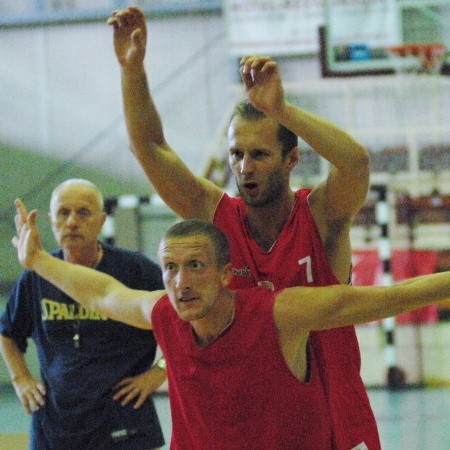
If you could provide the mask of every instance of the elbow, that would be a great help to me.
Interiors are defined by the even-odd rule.
[[[351,147],[352,148],[348,148],[347,152],[343,153],[341,159],[334,162],[335,167],[338,171],[343,173],[350,174],[354,177],[355,175],[359,176],[360,175],[368,178],[370,171],[370,155],[368,150],[363,146],[356,142],[355,141]]]
[[[356,148],[354,161],[355,167],[356,170],[367,171],[369,171],[370,167],[370,154],[368,150],[368,149],[363,146],[358,144]]]

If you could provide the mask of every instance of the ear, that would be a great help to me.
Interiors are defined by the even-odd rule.
[[[291,149],[288,153],[285,158],[285,164],[286,168],[289,173],[292,171],[297,164],[299,160],[299,148],[296,146]]]
[[[227,287],[230,283],[232,279],[233,275],[232,267],[231,263],[228,263],[222,270],[222,278],[221,276],[222,285],[223,287]]]
[[[102,212],[101,215],[100,219],[101,223],[102,227],[104,223],[107,217],[107,216],[106,212]]]

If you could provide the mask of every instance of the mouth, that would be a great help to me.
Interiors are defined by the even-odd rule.
[[[69,233],[71,234],[67,234],[63,237],[71,239],[77,238],[81,238],[82,236],[78,234],[74,233]]]
[[[199,297],[183,297],[178,300],[181,303],[190,303],[199,300]]]
[[[178,299],[178,303],[180,310],[188,311],[191,310],[195,310],[200,306],[201,302],[199,297],[183,297]]]
[[[256,182],[245,182],[247,183],[243,183],[242,186],[245,191],[249,193],[253,193],[257,191],[258,185]]]

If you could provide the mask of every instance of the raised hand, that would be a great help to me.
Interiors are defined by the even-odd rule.
[[[147,36],[145,17],[144,13],[138,7],[130,7],[126,9],[114,11],[106,23],[113,26],[114,30],[114,44],[115,52],[119,62],[124,69],[129,69],[142,68],[145,55],[146,42]]]
[[[33,260],[36,255],[42,248],[36,223],[37,215],[37,210],[34,210],[28,213],[24,204],[20,199],[16,199],[14,203],[16,208],[15,222],[16,232],[16,236],[13,237],[12,242],[17,251],[19,261],[24,268],[32,269],[33,264]]]
[[[259,110],[270,116],[277,113],[281,113],[284,105],[284,91],[279,71],[278,64],[269,57],[265,56],[246,56],[241,59],[240,66],[240,74],[245,86],[249,101]]]

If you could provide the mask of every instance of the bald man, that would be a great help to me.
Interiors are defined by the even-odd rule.
[[[16,392],[26,412],[31,415],[30,449],[146,449],[157,448],[165,444],[154,405],[150,394],[165,380],[165,370],[157,365],[151,367],[156,351],[156,343],[152,332],[137,329],[110,319],[78,304],[56,287],[31,271],[25,270],[12,290],[6,309],[0,318],[0,348],[9,371]],[[103,195],[95,185],[85,179],[70,179],[56,187],[51,196],[49,218],[53,234],[60,248],[53,253],[57,258],[109,274],[131,288],[153,290],[162,288],[161,271],[157,265],[140,253],[102,244],[98,240],[106,215],[103,209]],[[24,357],[29,337],[36,344],[40,365],[40,379],[34,379]]]

